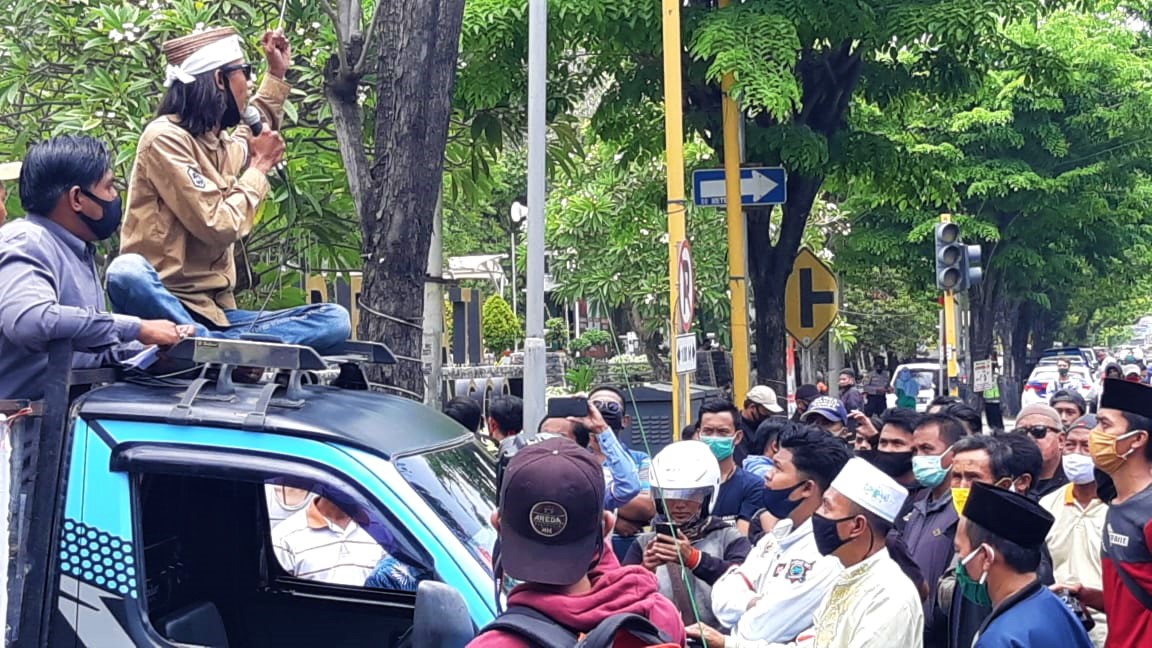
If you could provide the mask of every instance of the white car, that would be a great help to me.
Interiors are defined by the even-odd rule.
[[[1021,407],[1039,403],[1048,404],[1052,394],[1047,393],[1047,385],[1058,377],[1057,367],[1053,364],[1042,364],[1036,367],[1025,384],[1021,397]],[[1086,366],[1073,364],[1070,368],[1070,376],[1078,378],[1081,382],[1080,395],[1087,401],[1091,399],[1094,383]]]
[[[902,369],[909,369],[920,385],[920,390],[916,398],[916,411],[925,412],[933,399],[937,396],[936,385],[940,369],[940,365],[936,363],[908,363],[910,364],[899,365],[892,375],[890,385],[892,392],[887,394],[887,408],[896,408],[897,397],[895,390],[896,378]]]

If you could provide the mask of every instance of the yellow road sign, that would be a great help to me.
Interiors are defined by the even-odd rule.
[[[802,249],[798,254],[786,287],[785,304],[785,322],[787,332],[804,348],[810,347],[826,333],[836,318],[839,307],[839,297],[837,281],[831,270],[808,249]]]

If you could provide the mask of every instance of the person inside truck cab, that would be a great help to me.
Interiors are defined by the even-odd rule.
[[[48,365],[48,343],[61,339],[72,340],[74,368],[92,368],[139,353],[141,345],[170,345],[191,334],[193,329],[162,319],[146,319],[107,312],[96,265],[96,243],[116,234],[121,218],[121,201],[113,168],[114,157],[104,143],[87,136],[61,135],[31,147],[20,171],[19,196],[27,217],[10,223],[0,229],[0,399],[40,399],[43,395],[43,381]]]
[[[361,507],[346,499],[329,494],[315,497],[306,508],[292,515],[272,529],[273,550],[279,563],[289,575],[309,580],[335,584],[372,587],[405,591],[415,591],[421,576],[419,571],[388,552],[368,529],[376,526]],[[384,539],[391,535],[384,531]]]

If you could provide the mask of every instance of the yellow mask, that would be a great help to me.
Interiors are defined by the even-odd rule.
[[[970,493],[970,488],[966,487],[953,487],[951,490],[953,504],[958,514],[963,515],[963,510]]]
[[[1113,436],[1097,428],[1090,431],[1089,442],[1090,453],[1096,466],[1108,474],[1113,474],[1122,468],[1128,457],[1134,449],[1130,449],[1122,455],[1117,451],[1117,442],[1140,433],[1147,433],[1143,430],[1134,430],[1118,436]]]

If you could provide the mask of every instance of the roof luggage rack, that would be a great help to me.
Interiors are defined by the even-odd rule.
[[[231,370],[240,366],[288,371],[284,397],[276,400],[275,393],[281,384],[274,382],[265,385],[253,410],[246,415],[245,428],[262,427],[268,407],[272,405],[297,408],[303,406],[304,396],[302,386],[305,373],[323,371],[334,365],[339,365],[339,376],[332,384],[337,387],[349,389],[367,389],[368,382],[359,364],[394,364],[396,359],[386,344],[349,340],[335,354],[321,357],[312,347],[282,343],[278,338],[262,335],[245,335],[241,339],[187,338],[174,346],[166,353],[169,359],[203,365],[200,376],[190,384],[167,418],[172,423],[187,423],[191,418],[194,402],[199,398],[228,401],[235,400],[235,388]],[[200,394],[204,387],[213,381],[209,369],[215,369],[215,395]]]

